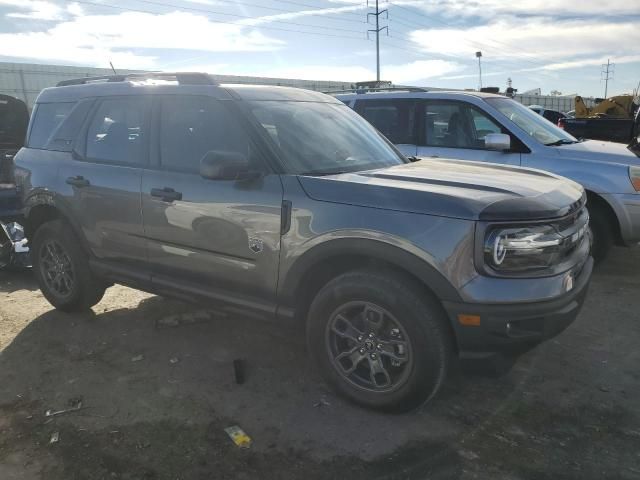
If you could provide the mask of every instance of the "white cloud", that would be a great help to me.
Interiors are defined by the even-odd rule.
[[[330,8],[306,10],[302,10],[288,13],[276,14],[238,21],[237,24],[255,26],[270,23],[276,21],[288,20],[310,16],[320,16],[362,10],[368,8],[363,4],[360,5],[350,6]]]
[[[497,15],[510,15],[515,14],[540,16],[544,15],[553,16],[576,16],[595,15],[599,17],[630,14],[636,16],[639,12],[637,0],[608,0],[604,2],[600,0],[582,0],[578,3],[574,0],[519,0],[514,2],[502,0],[398,0],[393,2],[397,5],[416,7],[428,13],[453,17],[479,17],[491,18]],[[336,0],[342,3],[352,3],[348,0]]]
[[[204,16],[178,12],[157,15],[133,12],[127,12],[115,15],[98,15],[80,16],[57,24],[46,31],[0,34],[0,55],[89,65],[104,66],[111,60],[119,68],[153,68],[157,63],[155,54],[136,54],[134,49],[151,49],[159,52],[163,49],[193,50],[207,52],[271,51],[280,48],[285,43],[239,25],[222,24],[210,21]]]
[[[560,20],[548,18],[530,18],[525,21],[510,16],[487,24],[473,27],[424,29],[411,32],[410,39],[424,52],[467,57],[472,58],[475,51],[482,50],[486,57],[495,59],[516,58],[526,67],[527,61],[555,63],[560,60],[575,60],[577,56],[595,56],[615,54],[621,56],[634,54],[636,47],[640,42],[640,31],[635,22],[607,22],[599,20]]]
[[[446,74],[462,70],[466,67],[457,63],[443,60],[419,60],[405,64],[382,66],[382,74],[385,79],[389,79],[396,83],[404,83],[417,82],[427,79],[440,77]]]
[[[67,6],[67,10],[71,15],[75,16],[79,16],[84,15],[84,11],[81,5],[75,2],[73,2]]]
[[[13,7],[21,11],[12,11],[6,14],[6,17],[27,19],[48,20],[59,20],[63,18],[65,9],[56,4],[51,2],[40,0],[0,0],[0,6],[4,6]]]

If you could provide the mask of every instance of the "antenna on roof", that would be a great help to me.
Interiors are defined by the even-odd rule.
[[[110,60],[109,63],[114,74],[115,75],[117,75],[117,73],[114,67],[112,62]]]

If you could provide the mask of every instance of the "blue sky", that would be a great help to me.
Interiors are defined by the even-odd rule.
[[[362,0],[94,0],[66,2],[43,0],[0,0],[0,60],[108,67],[111,60],[117,68],[208,71],[212,73],[346,81],[375,79],[375,42],[367,37],[367,13],[373,10]],[[396,83],[457,88],[475,88],[478,84],[477,50],[483,51],[483,84],[504,87],[508,77],[520,91],[541,87],[544,94],[554,90],[567,94],[602,96],[601,66],[609,57],[615,65],[614,78],[609,87],[610,94],[630,92],[640,83],[640,0],[555,0],[551,2],[544,0],[380,0],[381,7],[389,11],[380,21],[390,29],[381,36],[382,78]]]

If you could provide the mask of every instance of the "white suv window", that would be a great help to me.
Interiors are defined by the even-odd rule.
[[[416,145],[417,141],[415,137],[415,120],[416,102],[410,99],[387,99],[385,100],[362,100],[357,102],[355,110],[393,143],[398,145],[403,144]]]
[[[494,133],[501,133],[501,127],[490,118],[478,109],[469,104],[458,102],[434,101],[425,104],[425,146],[477,149],[485,149],[484,139],[487,134]]]

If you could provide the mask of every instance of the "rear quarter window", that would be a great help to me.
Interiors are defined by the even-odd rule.
[[[64,103],[45,103],[37,104],[34,114],[33,122],[28,141],[28,148],[45,149],[54,136],[58,128],[67,117],[75,104],[75,102],[66,102]]]

